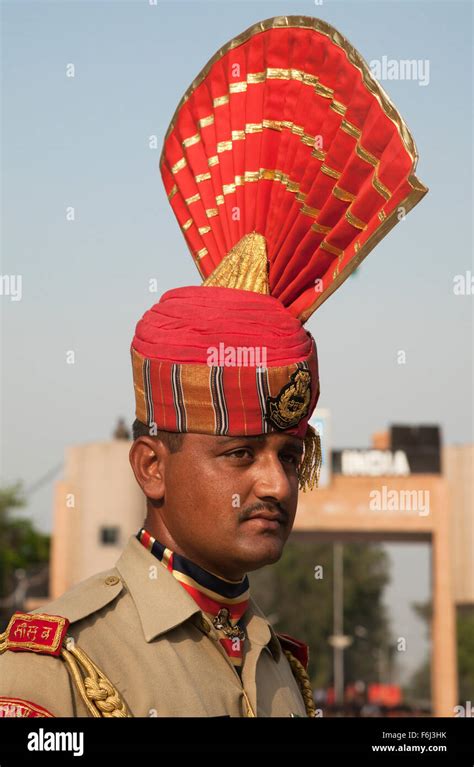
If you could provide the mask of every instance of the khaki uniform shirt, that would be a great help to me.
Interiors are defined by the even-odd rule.
[[[114,568],[91,577],[33,613],[49,613],[67,618],[71,624],[66,632],[113,684],[134,717],[243,716],[274,717],[307,716],[300,690],[275,632],[251,597],[243,621],[246,631],[241,679],[224,650],[210,622],[176,578],[132,535]],[[62,657],[25,651],[17,652],[6,650],[0,656],[0,696],[26,700],[45,708],[54,716],[83,717],[91,715],[79,692],[66,663]]]

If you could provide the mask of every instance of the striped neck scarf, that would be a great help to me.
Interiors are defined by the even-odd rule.
[[[247,574],[239,582],[229,581],[202,568],[189,559],[170,550],[149,534],[145,528],[141,528],[136,537],[161,563],[179,582],[213,623],[219,639],[236,671],[240,674],[242,665],[244,644],[243,633],[238,631],[241,626],[239,622],[248,607],[249,599],[249,583]],[[234,636],[228,635],[231,629]],[[240,637],[235,635],[240,633]]]

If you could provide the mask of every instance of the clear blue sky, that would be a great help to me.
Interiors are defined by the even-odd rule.
[[[159,150],[148,149],[148,136],[157,135],[159,144],[181,95],[207,60],[221,45],[253,23],[274,15],[303,14],[324,18],[345,34],[366,59],[429,59],[430,83],[425,88],[412,81],[382,82],[413,133],[420,155],[418,174],[431,192],[369,256],[360,269],[313,316],[308,326],[318,342],[322,392],[319,405],[332,410],[334,447],[368,445],[371,433],[393,422],[441,423],[446,442],[472,442],[472,318],[473,296],[454,296],[453,277],[473,269],[471,224],[472,214],[472,5],[468,2],[237,2],[93,2],[2,2],[2,166],[2,274],[22,274],[23,299],[15,303],[2,296],[2,476],[7,482],[22,478],[28,486],[62,461],[66,445],[108,438],[118,415],[133,419],[133,395],[128,348],[137,320],[159,297],[148,292],[148,279],[157,278],[160,292],[179,285],[198,284],[199,277],[164,194],[158,168]],[[32,495],[29,511],[42,529],[51,528],[52,484]],[[75,206],[76,222],[65,222],[66,206]],[[75,350],[76,364],[66,365],[66,350]],[[400,348],[408,354],[405,366],[396,363]],[[74,79],[64,76],[69,62],[77,69]],[[419,567],[428,568],[427,554]]]

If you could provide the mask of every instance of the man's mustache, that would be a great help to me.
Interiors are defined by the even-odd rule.
[[[239,517],[239,521],[243,522],[250,518],[253,514],[257,512],[266,510],[272,513],[279,513],[283,515],[286,523],[288,520],[288,512],[281,504],[277,503],[270,504],[272,503],[259,502],[247,507],[241,511]]]

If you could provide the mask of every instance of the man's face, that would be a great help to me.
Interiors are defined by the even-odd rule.
[[[166,452],[163,460],[164,496],[161,507],[154,512],[165,526],[175,546],[188,557],[203,567],[230,580],[239,580],[245,573],[275,562],[281,557],[283,548],[292,528],[297,507],[298,485],[297,469],[303,452],[303,440],[290,435],[277,433],[250,437],[223,437],[190,433],[185,435],[182,448],[176,453]],[[276,519],[251,518],[257,514],[273,515]]]

